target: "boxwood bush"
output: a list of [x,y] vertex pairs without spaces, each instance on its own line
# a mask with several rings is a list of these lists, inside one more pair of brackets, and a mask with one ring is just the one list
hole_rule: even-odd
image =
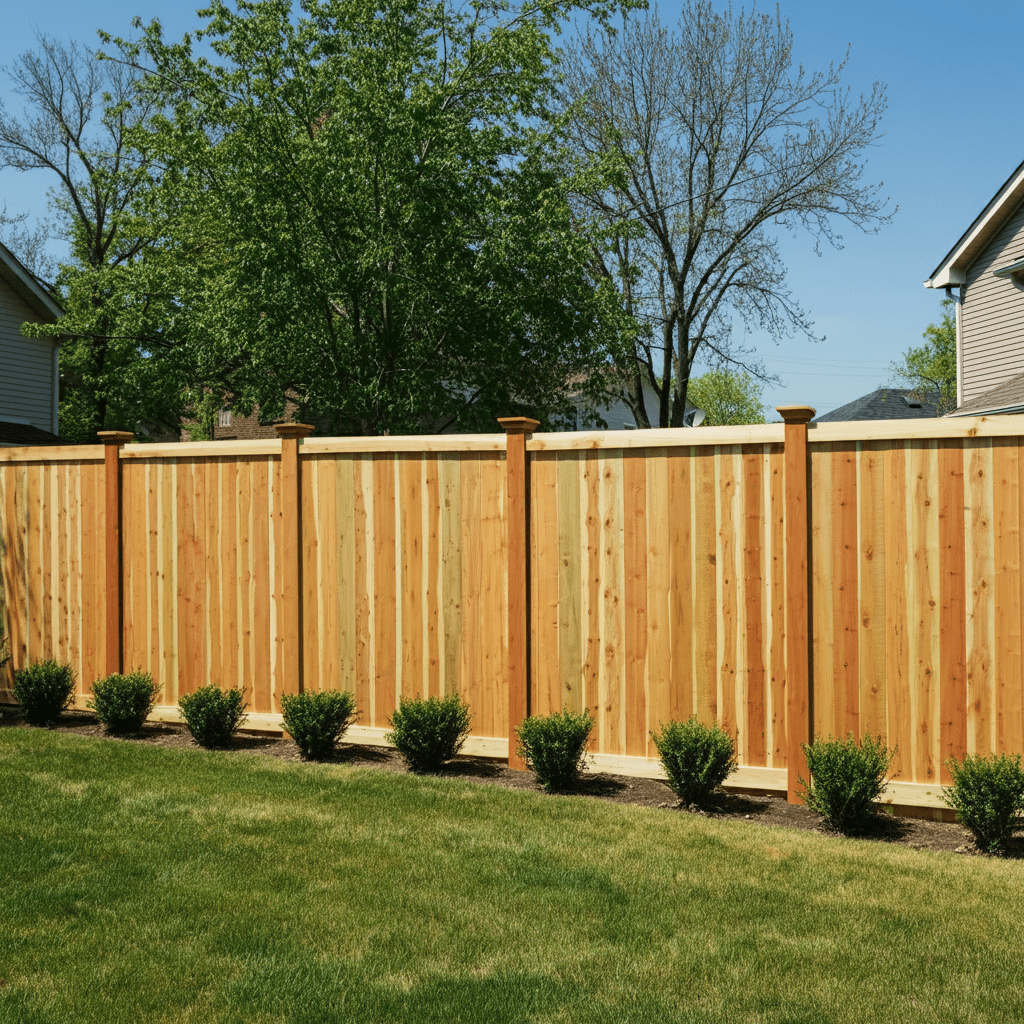
[[546,716],[532,716],[523,721],[516,731],[520,746],[518,750],[547,792],[565,791],[577,785],[586,760],[588,739],[594,723],[589,711],[579,712],[564,710]]
[[662,727],[660,732],[653,737],[671,788],[684,805],[705,805],[713,792],[723,784],[728,776],[736,770],[735,748],[731,736],[717,724],[703,725],[695,716],[686,721],[672,721]]
[[858,744],[851,732],[846,739],[816,739],[812,744],[801,744],[811,777],[810,784],[801,777],[799,781],[803,789],[802,798],[808,807],[821,815],[829,826],[842,833],[847,834],[863,830],[870,823],[877,808],[876,802],[884,791],[896,748],[888,749],[881,736],[874,738],[867,734]]
[[149,673],[136,672],[127,674],[112,674],[92,684],[92,699],[87,702],[87,706],[95,711],[100,721],[113,734],[126,734],[140,731],[145,720],[154,706],[160,690]]
[[429,773],[438,771],[458,754],[469,734],[471,717],[469,707],[456,692],[444,696],[400,698],[399,706],[388,720],[392,730],[384,737],[394,745],[410,770],[416,773]]
[[214,747],[226,745],[244,720],[246,704],[241,688],[222,689],[211,683],[179,698],[179,707],[194,738],[203,747]]
[[328,756],[333,750],[335,745],[357,716],[354,694],[350,692],[332,689],[321,691],[306,691],[296,694],[284,694],[281,699],[282,715],[285,727],[298,745],[304,757],[308,759],[318,759]]
[[21,706],[28,722],[33,725],[46,725],[56,722],[72,701],[75,688],[74,671],[70,665],[48,660],[31,664],[15,673],[13,693]]
[[952,777],[952,786],[943,790],[943,800],[957,812],[957,820],[971,831],[979,848],[990,853],[1003,852],[1015,829],[1023,824],[1021,817],[1024,812],[1024,775],[1020,755],[1003,754],[990,756],[968,755],[961,761],[950,759],[946,763]]

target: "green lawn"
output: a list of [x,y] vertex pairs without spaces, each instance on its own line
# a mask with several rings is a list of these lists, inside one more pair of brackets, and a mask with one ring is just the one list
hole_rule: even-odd
[[343,767],[296,764],[246,755],[173,750],[7,727],[0,733],[0,1022],[66,1022],[461,1021],[1024,1021],[1024,862],[959,857],[651,810]]

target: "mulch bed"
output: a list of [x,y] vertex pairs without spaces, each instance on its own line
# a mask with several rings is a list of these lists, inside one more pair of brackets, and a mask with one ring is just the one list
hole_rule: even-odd
[[[717,820],[740,820],[755,825],[770,825],[822,833],[829,832],[818,815],[801,805],[791,805],[780,797],[727,793],[720,795],[712,808],[701,810],[683,807],[664,781],[590,772],[573,794],[624,804],[660,808],[669,813],[693,813]],[[955,852],[964,855],[980,855],[969,832],[954,823],[879,814],[870,831],[858,837],[858,841],[888,842],[922,850]],[[445,768],[443,775],[485,785],[543,792],[532,773],[512,770],[497,760],[462,755]],[[398,753],[388,747],[342,743],[327,762],[404,773],[408,771]],[[228,750],[292,761],[303,760],[295,741],[272,735],[242,732],[235,736]],[[147,723],[141,733],[114,741],[140,743],[163,747],[200,749],[183,723]],[[65,713],[55,730],[75,735],[101,737],[108,736],[92,712],[72,710]],[[17,706],[0,707],[0,727],[29,728]],[[1015,837],[1006,856],[1024,859],[1024,837]]]

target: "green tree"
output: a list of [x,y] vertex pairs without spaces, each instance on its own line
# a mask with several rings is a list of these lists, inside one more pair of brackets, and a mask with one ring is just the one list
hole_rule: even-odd
[[[174,306],[171,296],[142,286],[151,269],[139,272],[164,228],[154,216],[151,197],[156,174],[151,161],[128,143],[129,133],[152,112],[137,90],[139,74],[124,65],[102,64],[87,50],[40,34],[37,49],[25,53],[5,71],[23,108],[16,114],[0,102],[0,167],[47,171],[56,182],[51,194],[51,221],[29,231],[23,217],[5,216],[11,238],[38,279],[58,298],[66,312],[57,328],[62,336],[59,432],[73,441],[86,442],[102,429],[135,429],[140,420],[172,428],[181,415],[181,385],[165,357],[173,346],[167,338]],[[51,234],[68,244],[70,257],[56,268],[46,255],[45,242]],[[51,336],[53,327],[25,324],[24,333]],[[188,360],[180,360],[177,368],[188,369]]]
[[911,387],[919,397],[939,395],[939,416],[957,408],[957,373],[955,300],[947,298],[942,301],[943,313],[941,321],[937,324],[929,324],[922,335],[925,340],[925,345],[907,348],[901,361],[890,366],[893,376],[903,387]]
[[705,424],[714,426],[765,423],[764,409],[761,399],[763,385],[747,372],[720,368],[692,378],[688,390],[690,404],[704,410],[706,414]]
[[605,356],[632,328],[611,282],[595,282],[588,271],[591,243],[569,212],[568,194],[598,181],[567,178],[554,106],[554,59],[549,35],[574,8],[605,18],[611,3],[476,3],[469,7],[415,0],[304,0],[299,18],[287,0],[239,3],[237,13],[218,0],[199,14],[207,20],[194,39],[208,42],[214,57],[196,57],[191,37],[170,45],[154,21],[135,44],[118,39],[108,53],[143,73],[147,99],[161,110],[133,138],[163,169],[163,202],[181,212],[177,241],[204,255],[177,296],[193,337],[204,336],[190,351],[200,377],[210,381],[219,371],[236,410],[247,412],[257,404],[264,419],[283,414],[287,397],[297,402],[299,417],[327,416],[337,432],[366,434],[493,429],[497,414],[532,413],[551,425],[571,416],[573,395],[599,397]]
[[[811,321],[789,290],[774,232],[806,230],[819,242],[840,245],[839,224],[873,232],[890,218],[877,186],[864,183],[863,152],[878,141],[886,98],[880,83],[858,99],[843,85],[845,61],[813,73],[793,63],[793,32],[779,14],[715,9],[708,0],[685,2],[676,32],[660,23],[656,12],[628,16],[618,34],[593,26],[568,47],[564,63],[564,104],[570,118],[572,151],[582,160],[614,161],[622,174],[605,187],[581,190],[574,208],[582,218],[597,218],[606,230],[593,258],[594,274],[619,288],[624,307],[646,326],[633,349],[621,349],[616,361],[631,380],[625,396],[640,425],[682,426],[692,366],[698,362],[731,364],[767,380],[763,370],[732,338],[732,320],[781,336],[797,332],[813,337]],[[644,387],[658,394],[657,408],[645,407]]]

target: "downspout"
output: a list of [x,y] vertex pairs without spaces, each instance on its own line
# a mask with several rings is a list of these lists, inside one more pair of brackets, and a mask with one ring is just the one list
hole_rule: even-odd
[[955,302],[956,363],[956,404],[958,409],[963,403],[963,361],[962,338],[962,308],[963,286],[961,285],[955,295],[952,286],[946,286],[945,290],[948,298]]

